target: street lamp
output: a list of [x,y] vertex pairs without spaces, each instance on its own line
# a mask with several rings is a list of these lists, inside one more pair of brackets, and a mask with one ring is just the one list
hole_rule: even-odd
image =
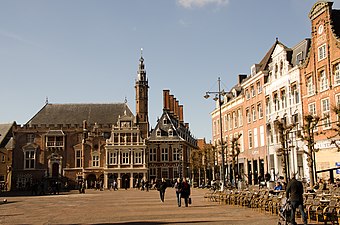
[[214,95],[216,96],[212,99],[215,101],[218,101],[219,105],[219,110],[220,126],[220,130],[221,148],[221,157],[222,161],[221,170],[221,177],[223,182],[222,183],[221,189],[223,190],[224,189],[225,177],[225,170],[224,166],[225,162],[224,155],[224,147],[223,138],[222,119],[222,103],[223,105],[222,97],[227,93],[223,90],[221,90],[221,81],[219,76],[218,79],[218,91],[208,91],[204,96],[205,99],[208,99],[212,93]]

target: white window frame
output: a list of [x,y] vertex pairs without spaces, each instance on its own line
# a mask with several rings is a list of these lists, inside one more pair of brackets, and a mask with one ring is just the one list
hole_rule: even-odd
[[312,76],[311,76],[307,78],[307,92],[309,96],[314,94],[315,93],[313,80]]
[[236,115],[236,112],[234,112],[232,113],[234,122],[234,128],[237,128],[238,126],[238,119]]
[[322,113],[323,121],[323,129],[330,129],[331,127],[330,109],[330,102],[329,98],[326,98],[321,100]]
[[134,153],[134,164],[142,164],[143,162],[143,151],[141,150],[135,150]]
[[163,148],[165,147],[161,148],[161,161],[164,162],[168,162],[169,160],[168,148]]
[[327,76],[325,70],[321,70],[323,71],[320,71],[320,91],[324,91],[328,89],[328,87],[329,89]]
[[27,170],[31,169],[35,169],[36,159],[36,150],[32,149],[27,149],[29,150],[24,150],[24,169]]
[[177,148],[173,148],[172,151],[173,157],[173,161],[178,161],[176,162],[180,161],[180,150]]
[[340,64],[339,62],[335,64],[333,68],[334,72],[334,85],[340,85]]
[[76,149],[75,152],[75,168],[81,168],[83,166],[82,157],[82,150],[80,149]]
[[255,106],[253,106],[252,109],[252,120],[255,121],[257,120],[257,116],[255,115],[257,114]]
[[318,61],[320,61],[326,58],[327,57],[326,50],[326,44],[324,44],[319,47],[318,48]]
[[97,153],[93,154],[92,155],[92,167],[99,167],[100,165],[100,161],[99,154]]
[[257,128],[254,128],[253,133],[254,135],[253,136],[254,148],[257,148],[258,146],[258,135]]
[[253,148],[253,140],[252,131],[250,130],[248,130],[248,145],[249,149]]
[[258,116],[260,120],[261,119],[263,118],[263,113],[262,104],[261,103],[257,105]]
[[157,148],[150,148],[149,154],[149,158],[150,162],[156,162],[157,160]]
[[243,126],[242,113],[241,109],[238,109],[238,118],[239,122],[238,120],[239,126]]
[[113,151],[109,152],[109,165],[117,165],[118,163],[118,151]]
[[122,160],[121,158],[122,162],[122,165],[128,165],[130,162],[130,156],[129,151],[123,151],[121,152]]

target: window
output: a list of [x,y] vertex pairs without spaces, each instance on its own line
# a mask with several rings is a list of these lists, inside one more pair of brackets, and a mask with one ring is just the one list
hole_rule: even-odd
[[166,179],[169,178],[169,169],[167,168],[161,168],[161,177]]
[[286,108],[287,107],[287,103],[286,92],[287,91],[283,90],[281,92],[281,99],[282,109]]
[[160,137],[161,135],[161,130],[159,129],[157,129],[156,134],[157,137]]
[[308,95],[313,95],[314,93],[314,86],[312,77],[308,77],[307,80],[307,91]]
[[217,133],[216,121],[213,121],[213,132],[215,136]]
[[324,91],[328,89],[328,80],[325,72],[324,70],[320,72],[320,91]]
[[156,156],[157,149],[155,148],[150,148],[149,152],[149,156],[150,162],[156,162],[157,159]]
[[174,167],[173,170],[173,174],[174,178],[179,178],[180,176],[179,177],[178,167]]
[[251,86],[251,93],[252,97],[255,97],[255,90],[254,86]]
[[75,151],[75,167],[78,168],[82,167],[82,150],[78,149],[76,150]]
[[278,73],[278,66],[279,65],[275,64],[275,71],[274,75],[275,79],[277,79]]
[[232,128],[232,123],[231,116],[229,113],[227,116],[228,120],[227,118],[228,122],[228,129],[231,130]]
[[127,151],[123,152],[122,153],[122,164],[126,164],[124,165],[129,164],[129,152]]
[[109,164],[112,165],[117,165],[118,163],[118,155],[117,151],[113,151],[115,152],[109,152]]
[[336,104],[337,108],[338,107],[340,106],[340,94],[339,94],[335,96]]
[[280,76],[284,75],[283,74],[283,61],[281,61],[280,64]]
[[94,154],[93,156],[92,154],[92,166],[95,167],[99,167],[99,155],[98,154]]
[[269,98],[266,98],[266,115],[269,115],[271,112],[271,102]]
[[35,167],[35,150],[25,150],[24,153],[24,159],[25,165],[25,169],[34,169]]
[[[308,113],[311,115],[315,116],[316,114],[316,104],[314,103],[310,103],[308,106]],[[317,125],[314,130],[316,131],[317,129]]]
[[251,130],[249,130],[248,133],[248,138],[249,148],[252,148],[253,146],[253,139]]
[[173,148],[173,161],[180,161],[180,152],[178,148]]
[[262,87],[260,81],[258,81],[257,84],[257,91],[259,95],[262,91]]
[[143,153],[142,155],[143,152],[139,150],[140,151],[135,151],[134,156],[134,163],[137,164],[142,164],[142,159]]
[[169,137],[173,137],[173,130],[171,129],[168,130],[168,135]]
[[253,105],[252,110],[252,117],[253,121],[256,121],[257,118],[256,113],[255,107]]
[[251,118],[250,113],[248,108],[246,111],[247,122],[250,123],[251,122]]
[[241,126],[243,125],[242,114],[241,109],[238,109],[238,117],[239,123],[238,121],[240,127]]
[[149,171],[150,175],[150,179],[151,177],[155,178],[157,176],[157,172],[156,168],[150,168]]
[[229,121],[227,119],[227,115],[224,115],[224,127],[226,132],[228,129],[228,123]]
[[296,65],[298,65],[302,62],[303,58],[302,59],[303,55],[303,52],[299,52],[296,56]]
[[253,137],[254,141],[253,139],[254,143],[254,148],[257,148],[258,146],[258,139],[257,128],[254,128],[254,139]]
[[27,143],[34,143],[34,141],[35,135],[33,134],[28,134],[27,133],[26,138]]
[[330,108],[329,99],[323,99],[322,102],[322,106],[323,126],[324,130],[326,127],[326,129],[331,127],[330,114]]
[[246,99],[249,100],[250,98],[250,94],[248,89],[247,88],[245,92],[246,94]]
[[161,151],[161,161],[168,161],[168,148],[162,148]]
[[236,115],[236,112],[233,112],[234,128],[237,128],[238,126],[238,119]]
[[333,69],[334,73],[334,81],[335,85],[339,85],[340,83],[340,63],[338,63],[336,64],[335,65]]
[[277,92],[275,95],[274,93],[274,103],[275,111],[279,111],[280,109],[280,107],[279,100]]
[[318,48],[318,59],[319,61],[325,59],[326,57],[326,44],[324,44]]
[[292,88],[293,105],[294,103],[297,104],[300,102],[299,99],[299,92],[297,88],[297,85],[293,85]]
[[263,118],[263,111],[262,106],[263,105],[259,104],[258,103],[257,108],[259,119]]

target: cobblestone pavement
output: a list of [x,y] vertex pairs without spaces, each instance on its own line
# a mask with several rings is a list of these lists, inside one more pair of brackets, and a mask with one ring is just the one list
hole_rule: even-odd
[[[188,207],[183,207],[179,208],[176,203],[175,189],[167,188],[164,203],[159,200],[159,193],[155,189],[148,192],[136,190],[125,190],[111,191],[107,190],[103,191],[87,190],[85,194],[78,194],[77,192],[63,193],[59,195],[31,196],[6,197],[9,202],[0,204],[0,224],[71,224],[75,225],[84,224],[102,225],[117,224],[218,224],[239,225],[249,224],[268,225],[277,224],[278,218],[267,213],[263,213],[246,208],[224,205],[204,200],[203,195],[208,190],[196,189],[192,189],[192,196],[193,204]],[[5,197],[0,197],[1,201]]]

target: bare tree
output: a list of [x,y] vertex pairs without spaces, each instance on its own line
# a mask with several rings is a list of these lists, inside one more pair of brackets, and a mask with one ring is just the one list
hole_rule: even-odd
[[335,112],[337,116],[336,127],[331,129],[331,130],[335,132],[333,134],[329,134],[329,136],[327,136],[327,140],[328,138],[331,142],[332,145],[333,143],[336,147],[338,152],[340,152],[340,143],[339,145],[340,137],[340,105],[338,105],[332,108],[333,112]]
[[315,135],[320,133],[314,131],[317,127],[320,120],[321,120],[319,116],[313,115],[308,115],[304,116],[304,118],[305,123],[304,124],[302,134],[299,135],[303,138],[303,140],[307,142],[307,151],[303,151],[307,156],[307,163],[309,170],[310,183],[310,187],[313,187],[315,183],[315,178],[316,178],[315,174],[316,170],[315,163],[315,154],[319,149],[315,149],[315,141],[314,137]]
[[231,142],[230,151],[230,155],[232,159],[232,172],[233,180],[236,181],[235,179],[236,177],[236,170],[238,175],[239,175],[239,170],[235,167],[238,165],[238,161],[236,165],[236,162],[240,153],[240,145],[238,141],[242,135],[243,134],[239,134],[236,136],[232,137]]
[[274,126],[276,130],[277,131],[275,132],[279,134],[279,139],[281,146],[281,147],[276,150],[277,154],[277,156],[282,156],[281,158],[282,172],[284,175],[284,179],[287,183],[289,176],[289,148],[288,144],[289,134],[296,125],[297,124],[289,124],[291,125],[286,124],[285,120],[281,119],[283,120],[277,120],[274,122]]

